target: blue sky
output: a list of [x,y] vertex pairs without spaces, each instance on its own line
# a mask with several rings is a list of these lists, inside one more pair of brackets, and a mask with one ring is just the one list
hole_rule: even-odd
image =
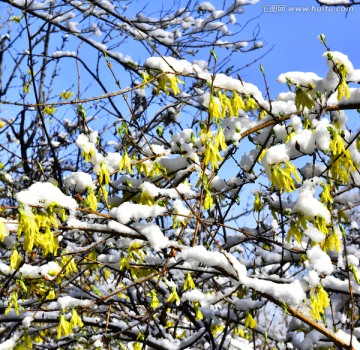
[[[321,33],[325,34],[328,44],[333,51],[339,51],[348,55],[355,68],[360,68],[360,41],[359,30],[360,6],[354,6],[347,16],[342,12],[329,12],[329,8],[323,7],[322,10],[315,0],[308,1],[264,0],[255,5],[245,7],[245,14],[239,17],[239,21],[259,16],[253,23],[258,23],[261,30],[260,35],[265,44],[265,50],[274,46],[273,50],[260,61],[265,68],[267,79],[274,97],[280,92],[286,90],[286,86],[275,82],[279,74],[290,71],[311,71],[323,77],[328,70],[322,55],[326,50],[317,37]],[[262,78],[259,69],[259,62],[241,72],[245,81],[255,83],[263,90]],[[301,11],[297,12],[291,12],[291,7],[306,6],[311,8],[310,12]],[[275,5],[276,12],[270,12],[270,5]],[[281,11],[281,6],[285,6],[285,12]],[[238,58],[243,61],[245,57]],[[343,7],[337,11],[343,11]]]

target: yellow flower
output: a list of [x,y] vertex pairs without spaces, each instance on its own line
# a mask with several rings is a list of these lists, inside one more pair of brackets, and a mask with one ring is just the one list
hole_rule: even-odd
[[120,271],[128,270],[130,269],[130,265],[129,264],[128,259],[123,256],[120,261]]
[[7,309],[5,311],[5,315],[7,315],[9,313],[13,306],[14,306],[15,311],[18,316],[20,315],[20,313],[19,309],[21,309],[23,308],[19,306],[18,301],[18,293],[17,291],[13,291],[10,296],[10,298]]
[[8,234],[8,230],[6,226],[2,220],[0,220],[0,242],[3,242],[5,238]]
[[108,185],[110,181],[110,178],[109,171],[105,163],[106,162],[102,162],[100,166],[99,181],[100,185],[104,184],[105,182],[105,185]]
[[233,96],[231,100],[230,116],[238,116],[240,110],[245,110],[245,104],[243,100],[234,89],[233,94]]
[[68,275],[73,272],[77,272],[78,270],[75,262],[73,257],[71,256],[63,255],[61,258],[61,268],[65,268],[65,275]]
[[61,98],[65,100],[69,100],[74,94],[74,92],[70,91],[63,91],[60,95]]
[[325,234],[329,233],[328,232],[328,230],[325,219],[324,218],[320,216],[316,216],[315,218],[314,225],[318,230]]
[[92,211],[97,211],[98,203],[97,199],[94,193],[94,189],[90,188],[88,188],[88,192],[89,192],[87,197],[86,200],[89,206]]
[[172,287],[172,291],[170,295],[167,300],[168,303],[175,303],[177,306],[180,302],[180,297],[178,295],[175,287]]
[[84,325],[82,321],[75,308],[73,308],[71,313],[72,315],[70,321],[71,328],[77,327],[83,327]]
[[22,259],[21,258],[17,250],[18,249],[14,249],[10,257],[10,271],[15,270],[17,269]]
[[179,94],[180,92],[178,85],[178,83],[180,84],[184,84],[184,82],[179,79],[176,75],[171,75],[173,76],[167,76],[167,81],[169,85],[170,89],[172,89],[173,93],[175,96]]
[[250,110],[256,110],[258,107],[258,105],[255,100],[251,96],[247,96],[247,99],[246,104],[244,109],[247,113]]
[[217,148],[223,150],[224,152],[227,148],[227,146],[224,133],[222,127],[220,127],[217,134],[215,138],[215,144]]
[[139,203],[140,204],[152,206],[156,203],[156,200],[146,191],[141,190],[140,194]]
[[72,327],[70,322],[67,321],[63,313],[60,316],[59,323],[57,327],[57,337],[58,339],[62,337],[63,335],[66,336],[70,335],[72,331]]
[[218,333],[222,332],[225,327],[223,325],[213,324],[210,328],[211,331],[214,337],[215,337],[219,334]]
[[46,106],[43,111],[44,115],[54,115],[56,109],[55,106]]
[[231,102],[231,100],[227,97],[226,93],[222,93],[220,90],[218,93],[218,97],[220,102],[221,108],[221,117],[222,119],[225,118],[226,114],[227,111],[232,109]]
[[205,198],[203,204],[204,210],[208,210],[212,208],[214,204],[210,191],[211,190],[205,189]]
[[344,95],[347,100],[350,96],[350,93],[347,82],[346,81],[347,70],[346,66],[342,63],[338,63],[336,67],[337,67],[337,69],[340,74],[340,80],[338,88],[338,93],[337,97],[338,101],[340,101]]
[[334,232],[328,236],[325,242],[323,249],[325,251],[330,250],[334,250],[334,248],[336,252],[339,252],[341,248],[341,240],[339,237],[339,236],[336,231],[332,231]]
[[123,169],[125,173],[128,172],[129,174],[133,174],[132,166],[131,163],[131,159],[128,155],[127,151],[125,150],[124,154],[120,162],[119,169],[120,173]]
[[302,111],[304,110],[304,108],[312,109],[315,105],[315,103],[311,96],[308,92],[303,89],[299,87],[296,87],[295,103],[297,110]]
[[259,212],[261,211],[264,206],[264,203],[262,203],[260,194],[258,191],[255,196],[254,207],[254,211]]
[[150,304],[151,308],[155,309],[159,307],[160,305],[157,295],[156,290],[152,290],[147,294],[150,298],[151,296],[151,302]]
[[199,302],[195,302],[194,304],[195,312],[195,319],[198,320],[203,320],[203,315],[200,310],[199,307],[200,307],[200,303]]
[[215,121],[219,121],[219,119],[222,115],[221,111],[220,110],[219,104],[215,99],[213,95],[210,95],[210,100],[209,104],[208,109],[209,116],[211,120],[215,119]]
[[87,162],[88,164],[89,159],[93,157],[95,153],[94,149],[91,148],[89,151],[90,152],[84,152],[83,150],[82,155],[84,156],[86,164]]
[[278,163],[271,166],[270,173],[270,180],[274,186],[276,186],[281,192],[285,189],[286,192],[290,192],[296,189],[294,180],[292,174],[299,183],[301,180],[298,174],[295,166],[288,161],[284,163]]
[[248,311],[245,321],[245,327],[252,329],[253,329],[257,326],[257,322],[256,321]]
[[311,312],[313,316],[316,320],[321,320],[322,314],[323,316],[325,312],[324,309],[330,306],[330,300],[327,293],[321,285],[320,284],[317,288],[316,292],[311,292],[310,294],[311,306]]
[[206,166],[210,163],[211,168],[212,170],[220,168],[219,167],[218,162],[222,160],[223,159],[220,154],[218,147],[214,144],[214,140],[207,140],[205,144],[205,153],[204,162]]
[[38,226],[36,225],[35,218],[33,214],[30,210],[26,210],[21,208],[19,210],[19,216],[18,235],[19,235],[24,232],[24,238],[23,247],[29,252],[31,252],[33,248],[34,243],[36,236],[38,233]]
[[331,190],[332,184],[330,183],[326,183],[328,184],[323,185],[323,191],[320,197],[320,202],[325,203],[333,203],[333,199],[331,195]]
[[194,282],[190,273],[187,273],[186,276],[183,287],[183,290],[191,289],[195,289],[195,287],[196,287]]
[[140,342],[136,342],[135,344],[134,342],[133,349],[134,350],[142,350],[142,344]]

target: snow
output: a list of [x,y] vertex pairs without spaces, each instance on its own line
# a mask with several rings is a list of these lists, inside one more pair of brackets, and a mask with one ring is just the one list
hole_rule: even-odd
[[320,282],[320,279],[318,273],[314,270],[310,270],[309,273],[308,278],[309,282],[309,286],[312,288],[314,288],[318,286]]
[[40,266],[34,266],[27,264],[23,264],[21,268],[19,270],[20,274],[25,278],[36,279],[43,277],[44,277],[49,280],[53,280],[56,276],[61,271],[61,267],[55,262],[53,261]]
[[174,199],[179,198],[181,194],[182,195],[186,198],[191,198],[195,196],[195,192],[191,189],[191,187],[185,184],[181,184],[179,185],[175,188],[167,189],[163,189],[156,186],[152,183],[144,181],[140,186],[140,190],[148,195],[153,198],[160,196],[168,197]]
[[37,182],[32,185],[26,190],[24,190],[16,194],[15,197],[17,201],[26,206],[36,206],[46,208],[52,204],[56,203],[60,206],[67,209],[74,210],[77,208],[77,202],[72,198],[63,194],[59,188],[48,182],[46,183]]
[[320,243],[321,242],[324,240],[326,236],[320,231],[316,228],[314,227],[310,227],[304,231],[304,234],[307,236],[314,242]]
[[79,307],[90,307],[93,305],[93,301],[92,301],[88,299],[82,299],[82,300],[74,298],[70,296],[66,296],[64,297],[60,297],[57,299],[57,303],[61,310],[70,309],[70,308]]
[[60,51],[56,51],[51,55],[55,58],[66,57],[77,57],[77,56],[76,52],[72,51],[64,51],[66,52]]
[[278,76],[277,80],[278,82],[287,84],[289,80],[294,83],[294,84],[303,86],[307,86],[310,84],[314,84],[314,85],[321,80],[323,79],[316,74],[311,72],[289,72],[287,73],[283,73]]
[[296,203],[293,209],[294,212],[300,212],[304,215],[306,219],[313,220],[317,217],[321,217],[325,220],[326,224],[329,224],[331,220],[331,215],[329,211],[326,206],[314,197],[317,186],[323,183],[322,179],[316,177],[304,181],[300,189],[300,192]]
[[199,4],[198,9],[198,10],[202,11],[206,11],[213,12],[215,11],[215,7],[209,2],[203,2]]
[[168,247],[169,245],[169,238],[165,237],[160,228],[158,225],[150,223],[135,223],[131,226],[140,233],[146,237],[151,246],[154,250],[156,252],[160,251],[160,250]]
[[307,252],[307,256],[309,260],[310,264],[309,269],[314,269],[318,274],[319,275],[331,275],[334,270],[330,257],[318,246],[314,246],[314,247],[308,250]]
[[278,144],[267,149],[265,154],[262,160],[262,163],[265,168],[268,169],[270,165],[276,164],[276,163],[288,161],[290,159],[289,152],[289,146],[286,144]]
[[[338,338],[344,341],[348,344],[350,344],[351,335],[345,332],[341,329],[339,329],[335,334]],[[353,336],[352,339],[352,348],[355,350],[360,350],[360,344],[358,340],[357,340],[355,336]]]
[[196,288],[195,289],[187,291],[182,294],[181,299],[184,301],[196,302],[200,302],[202,307],[206,307],[210,305],[214,299],[213,295],[205,294],[200,290]]
[[32,321],[34,320],[33,317],[27,316],[22,320],[22,325],[27,328],[29,328],[31,324]]
[[347,5],[351,4],[351,0],[318,0],[318,2],[324,5]]
[[16,343],[19,338],[19,336],[14,336],[9,339],[6,340],[0,344],[0,350],[13,350],[16,345]]
[[149,68],[159,70],[163,72],[175,72],[185,74],[191,74],[200,73],[204,70],[196,63],[191,63],[186,60],[178,60],[174,58],[169,56],[169,57],[164,56],[162,57],[151,57],[147,59],[144,65]]
[[129,223],[131,220],[135,220],[146,219],[152,217],[156,217],[165,214],[167,210],[167,208],[156,205],[151,206],[147,205],[143,205],[127,202],[120,205],[119,207],[111,209],[110,216],[116,218],[120,223],[125,224]]
[[90,174],[82,172],[75,172],[65,177],[64,181],[64,185],[74,191],[80,194],[82,194],[88,189],[94,189],[95,185]]

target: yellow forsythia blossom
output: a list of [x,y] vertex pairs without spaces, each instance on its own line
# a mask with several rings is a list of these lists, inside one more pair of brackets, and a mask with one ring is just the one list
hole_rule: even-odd
[[66,320],[65,315],[61,313],[59,323],[57,327],[57,337],[58,339],[62,337],[62,336],[66,336],[70,335],[72,331],[72,327],[70,322]]
[[229,111],[230,116],[234,116],[237,117],[239,113],[240,110],[245,110],[245,104],[243,100],[238,94],[236,91],[233,91],[233,96],[231,100],[231,104],[230,113]]
[[209,190],[207,189],[205,189],[205,196],[203,204],[204,210],[208,210],[212,208],[214,204],[213,199]]
[[23,245],[24,249],[30,252],[32,251],[34,243],[36,236],[38,233],[38,227],[36,224],[35,218],[33,214],[30,210],[26,210],[21,208],[19,210],[19,217],[18,234],[19,236],[22,232],[24,235],[24,240]]
[[253,316],[249,313],[248,312],[245,320],[245,327],[252,329],[254,329],[257,325],[257,324],[256,320],[252,317]]
[[125,174],[127,171],[129,174],[133,174],[132,166],[131,163],[131,159],[128,155],[127,151],[125,150],[124,154],[120,162],[119,169],[120,172],[124,170]]
[[316,320],[321,320],[322,314],[323,316],[325,312],[324,309],[330,306],[330,300],[327,293],[321,285],[320,284],[317,288],[316,292],[312,292],[310,293],[311,305],[311,312],[313,316]]
[[170,295],[167,300],[167,302],[172,303],[176,303],[177,305],[180,301],[180,297],[178,295],[175,287],[172,287],[172,291]]
[[106,162],[102,162],[100,166],[99,181],[100,185],[104,184],[107,185],[109,184],[110,180],[109,170],[108,169],[105,163]]
[[331,195],[331,190],[332,184],[330,183],[326,183],[328,184],[323,185],[323,191],[320,197],[320,202],[327,204],[329,204],[333,203],[333,199]]
[[10,257],[10,271],[15,270],[17,269],[22,259],[21,258],[17,250],[18,249],[14,249]]
[[54,115],[56,109],[55,106],[46,106],[43,111],[44,114],[47,115]]
[[251,96],[247,96],[247,98],[244,110],[246,111],[244,112],[247,112],[251,110],[255,110],[258,109],[258,105],[255,100]]
[[301,180],[299,176],[296,167],[289,161],[287,161],[283,163],[278,163],[271,166],[270,173],[270,180],[274,186],[275,186],[282,192],[284,189],[286,192],[290,192],[296,189],[295,186],[295,181],[292,174],[299,183]]
[[227,146],[225,137],[224,133],[223,128],[219,128],[217,135],[215,137],[215,146],[219,149],[223,150],[224,152],[227,148]]
[[60,95],[61,98],[65,100],[69,100],[74,94],[74,92],[70,91],[63,91]]
[[71,313],[72,315],[70,321],[71,328],[77,327],[83,327],[84,325],[82,321],[75,308],[73,308]]
[[61,258],[61,268],[65,268],[65,275],[67,275],[73,272],[77,272],[78,270],[75,262],[73,257],[71,256],[63,255]]
[[186,276],[183,287],[183,290],[191,289],[195,289],[195,287],[196,287],[194,282],[190,273],[187,273]]
[[130,266],[127,258],[123,256],[120,260],[119,267],[120,267],[120,271],[129,270],[130,268]]
[[337,68],[339,73],[340,73],[340,82],[338,88],[338,93],[337,97],[338,101],[340,101],[344,95],[347,100],[350,96],[350,93],[347,82],[346,81],[347,70],[346,66],[342,63],[339,64],[337,64]]
[[94,192],[94,189],[90,188],[88,188],[88,192],[89,192],[87,197],[86,200],[91,210],[96,211],[97,211],[98,203],[97,199]]
[[222,112],[221,112],[219,104],[212,94],[211,96],[210,94],[210,100],[208,108],[208,111],[210,119],[213,120],[213,119],[217,122],[219,121],[221,116],[222,116]]
[[5,236],[9,235],[8,234],[8,231],[6,226],[2,220],[0,220],[0,242],[3,242],[5,238]]
[[203,320],[203,315],[200,310],[199,307],[200,309],[200,304],[199,302],[195,302],[194,304],[195,314],[195,319],[198,320]]
[[231,104],[231,100],[227,97],[226,93],[222,93],[220,90],[218,93],[218,97],[221,107],[221,116],[222,120],[224,117],[225,119],[226,113],[228,110],[230,111],[232,107]]
[[20,314],[19,308],[20,310],[21,308],[18,303],[18,293],[17,291],[13,291],[10,296],[10,298],[7,309],[5,311],[5,315],[7,315],[14,306],[14,308],[17,316],[18,315]]
[[219,334],[217,333],[221,333],[225,327],[222,325],[212,324],[214,325],[211,325],[210,329],[214,337],[215,337]]
[[147,294],[150,298],[151,296],[151,301],[150,306],[154,309],[159,307],[160,305],[157,295],[156,290],[152,290]]

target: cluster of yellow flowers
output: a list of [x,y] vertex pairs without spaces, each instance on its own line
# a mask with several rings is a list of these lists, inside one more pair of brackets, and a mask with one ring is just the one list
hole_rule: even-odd
[[344,95],[347,100],[350,96],[350,93],[347,82],[346,83],[347,69],[344,63],[339,63],[336,65],[337,69],[337,70],[340,75],[340,80],[338,88],[338,93],[337,97],[338,101],[340,101]]
[[331,160],[331,165],[330,169],[333,180],[342,182],[342,183],[346,184],[351,180],[350,173],[352,171],[357,171],[357,164],[353,162],[352,158],[348,149],[346,149],[344,140],[340,132],[330,127],[328,129],[331,135],[332,139],[329,146],[331,151],[330,162]]
[[[170,89],[175,96],[179,94],[180,94],[180,90],[178,86],[178,84],[184,84],[184,82],[180,80],[176,74],[162,74],[156,79],[157,83],[156,95],[157,95],[162,91],[166,93],[166,94],[170,94]],[[148,71],[148,72],[140,74],[142,75],[143,83],[143,89],[147,83],[155,78],[155,77],[152,73]]]
[[295,185],[295,181],[292,174],[299,183],[301,180],[299,176],[296,167],[289,161],[281,163],[277,163],[271,166],[270,171],[270,180],[274,186],[280,190],[280,194],[284,190],[287,192],[291,192],[296,189]]
[[237,92],[238,91],[232,90],[232,96],[228,97],[227,93],[219,91],[217,95],[218,100],[212,95],[210,95],[210,99],[208,109],[210,120],[213,120],[217,123],[222,119],[228,116],[233,116],[237,117],[240,110],[247,112],[251,110],[255,110],[258,109],[258,105],[254,99],[254,98],[250,96],[246,96],[246,103],[242,98]]
[[316,320],[321,320],[322,316],[323,316],[325,311],[323,310],[328,307],[329,307],[330,303],[330,300],[327,293],[321,285],[319,285],[316,289],[316,290],[311,291],[310,295],[311,305],[311,312],[313,316]]
[[80,317],[76,311],[74,307],[71,312],[71,316],[70,321],[67,321],[65,315],[61,313],[59,323],[57,327],[57,337],[60,338],[63,336],[67,336],[70,335],[75,327],[83,327],[84,325]]
[[[19,216],[18,235],[24,234],[23,246],[26,251],[31,252],[34,246],[42,248],[44,256],[50,253],[56,255],[58,248],[59,248],[57,238],[54,237],[53,229],[58,227],[58,223],[55,212],[53,210],[56,203],[52,206],[50,206],[46,209],[42,208],[34,208],[33,210],[21,208],[19,210]],[[62,215],[64,215],[64,211],[60,209]]]

